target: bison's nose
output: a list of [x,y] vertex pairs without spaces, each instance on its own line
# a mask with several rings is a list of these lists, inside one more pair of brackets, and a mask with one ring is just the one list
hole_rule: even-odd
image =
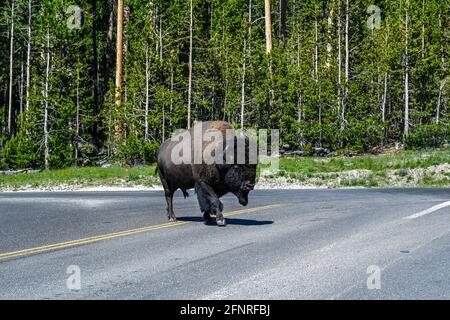
[[242,206],[246,206],[248,203],[248,198],[244,197],[239,197],[239,202]]

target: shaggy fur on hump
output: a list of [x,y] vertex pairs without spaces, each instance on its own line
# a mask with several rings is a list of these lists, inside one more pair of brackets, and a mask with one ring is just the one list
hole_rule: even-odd
[[[216,183],[220,181],[220,174],[217,168],[216,164],[208,165],[204,163],[202,164],[193,164],[192,168],[194,179],[199,181],[203,181],[211,185],[215,185]],[[226,131],[230,129],[234,130],[232,126],[228,123],[223,121],[208,121],[199,123],[194,126],[202,125],[202,136],[206,131],[211,130],[220,130],[224,141],[202,141],[202,153],[209,144],[214,144],[216,145],[221,144],[225,145],[226,135]],[[193,129],[191,132],[193,138]],[[194,144],[194,141],[191,142]]]

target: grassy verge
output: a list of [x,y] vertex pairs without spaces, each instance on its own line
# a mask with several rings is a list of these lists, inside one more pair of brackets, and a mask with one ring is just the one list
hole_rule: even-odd
[[74,189],[86,187],[98,187],[102,186],[121,187],[128,187],[139,186],[150,187],[159,185],[159,181],[155,174],[155,165],[138,167],[124,168],[116,166],[107,168],[93,167],[76,168],[74,167],[55,170],[43,171],[36,173],[28,173],[0,176],[0,191],[28,189]]
[[264,179],[276,179],[290,183],[300,184],[306,186],[339,187],[352,187],[356,186],[373,187],[405,187],[428,186],[450,186],[450,151],[436,149],[427,150],[392,152],[388,154],[372,155],[365,155],[353,157],[336,157],[320,158],[306,157],[302,158],[296,157],[283,157],[280,162],[280,170],[276,173],[267,175]]
[[[280,159],[280,171],[261,176],[259,184],[263,186],[280,188],[296,186],[303,187],[352,187],[360,186],[369,187],[385,187],[450,186],[450,151],[431,149],[430,150],[408,151],[378,155],[365,155],[353,157],[331,157],[325,158],[303,157],[284,157]],[[8,191],[34,189],[59,190],[69,190],[87,187],[134,187],[138,186],[149,187],[160,186],[159,180],[155,173],[155,165],[129,168],[115,167],[103,168],[95,167],[73,168],[0,176],[0,191]]]

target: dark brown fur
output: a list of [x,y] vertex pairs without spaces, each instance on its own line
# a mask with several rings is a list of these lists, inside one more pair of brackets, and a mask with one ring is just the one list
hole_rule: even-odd
[[[175,221],[176,219],[173,209],[173,193],[180,188],[186,198],[188,195],[187,190],[191,188],[195,188],[200,207],[205,219],[210,219],[211,214],[216,215],[217,225],[225,225],[225,221],[222,213],[223,209],[223,203],[218,199],[230,191],[237,196],[241,204],[245,206],[248,202],[248,194],[254,187],[256,175],[256,164],[208,164],[204,163],[200,164],[173,164],[171,157],[171,152],[177,143],[169,139],[163,143],[158,151],[157,169],[164,189],[167,205],[167,213],[169,221]],[[221,130],[224,141],[202,142],[202,153],[209,143],[214,143],[224,150],[228,144],[225,140],[227,129],[233,129],[229,123],[221,121],[210,121],[202,123],[202,134],[207,130],[212,129]],[[231,150],[236,160],[236,153],[237,139],[243,139],[233,135],[235,149]],[[191,137],[194,137],[194,127],[189,130]],[[248,160],[248,139],[246,139],[246,151]],[[193,163],[193,141],[192,146],[191,163]]]

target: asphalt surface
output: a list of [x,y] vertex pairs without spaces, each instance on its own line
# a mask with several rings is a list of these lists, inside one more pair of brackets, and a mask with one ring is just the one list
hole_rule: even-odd
[[[203,224],[194,194],[185,201],[178,192],[175,201],[175,212],[180,222],[167,224],[163,192],[106,192],[0,193],[0,299],[321,299],[450,299],[450,206],[442,204],[450,200],[450,189],[348,189],[344,190],[257,190],[251,193],[249,205],[241,208],[234,196],[223,197],[228,225],[224,227]],[[80,271],[79,288],[73,286],[74,266]]]

